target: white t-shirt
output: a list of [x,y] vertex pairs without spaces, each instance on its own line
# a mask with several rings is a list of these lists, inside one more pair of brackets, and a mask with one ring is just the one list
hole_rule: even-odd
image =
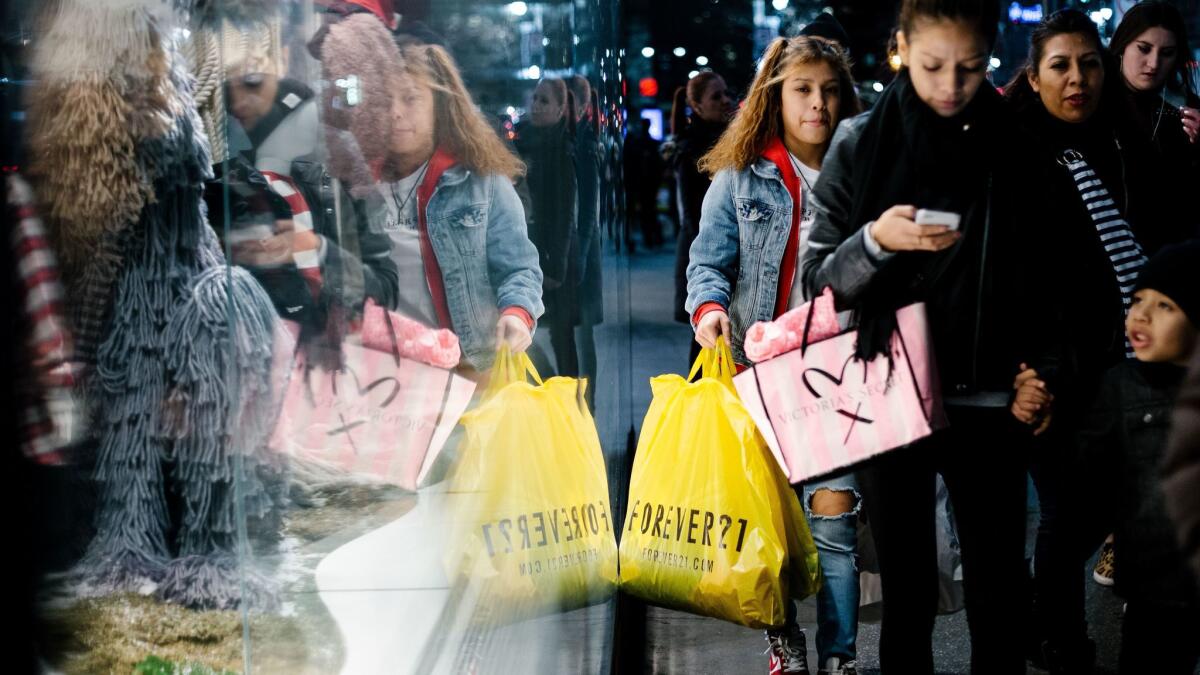
[[811,168],[789,153],[794,168],[798,169],[800,178],[801,202],[800,230],[799,235],[799,247],[797,252],[796,267],[789,299],[789,310],[804,304],[806,300],[804,296],[800,262],[804,255],[810,234],[815,221],[816,213],[811,201],[811,192],[816,183],[820,173],[819,169]]
[[420,245],[417,189],[419,180],[423,179],[426,167],[422,167],[399,181],[388,183],[380,182],[377,187],[387,208],[387,216],[383,226],[391,242],[391,256],[397,267],[399,280],[398,305],[400,313],[432,327],[438,326],[437,314],[427,280]]

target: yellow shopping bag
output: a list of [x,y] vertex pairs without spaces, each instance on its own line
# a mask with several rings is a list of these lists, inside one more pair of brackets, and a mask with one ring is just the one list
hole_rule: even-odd
[[[594,604],[611,596],[617,579],[617,552],[604,459],[594,422],[583,398],[586,381],[556,376],[543,383],[526,354],[513,354],[502,347],[481,405],[461,418],[465,433],[462,452],[450,482],[458,530],[451,547],[451,574],[477,589],[490,608],[512,620]],[[528,374],[536,384],[525,381]]]
[[[620,589],[655,604],[757,628],[778,627],[785,623],[787,601],[812,595],[821,584],[817,553],[798,500],[735,391],[732,381],[733,361],[728,345],[722,341],[718,348],[702,352],[687,380],[673,373],[651,379],[653,399],[644,422],[635,457],[629,496],[629,510],[620,536]],[[702,367],[703,378],[691,383]]]

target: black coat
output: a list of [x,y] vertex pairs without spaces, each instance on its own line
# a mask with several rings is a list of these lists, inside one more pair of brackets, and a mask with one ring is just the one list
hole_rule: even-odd
[[[517,126],[517,135],[514,144],[528,170],[526,177],[531,201],[530,209],[526,214],[529,237],[538,250],[540,264],[547,281],[556,284],[552,291],[574,288],[573,280],[577,277],[572,253],[578,245],[577,183],[575,157],[576,146],[573,133],[564,122],[543,129],[526,121]],[[555,311],[572,308],[556,306]],[[548,304],[547,313],[552,312]]]
[[1172,411],[1184,373],[1184,368],[1168,364],[1150,364],[1127,360],[1107,372],[1088,420],[1079,436],[1085,466],[1104,469],[1098,486],[1104,487],[1104,497],[1115,500],[1116,515],[1114,534],[1116,591],[1127,599],[1170,605],[1197,606],[1197,587],[1176,541],[1174,529],[1167,515],[1159,468],[1166,451]]
[[697,163],[716,143],[726,128],[727,124],[716,124],[693,118],[689,124],[677,137],[673,150],[665,158],[675,175],[680,227],[680,233],[676,248],[675,275],[675,297],[676,319],[687,323],[690,318],[685,309],[687,290],[686,270],[688,265],[690,248],[698,233],[703,200],[711,181],[709,176],[698,169]]
[[1055,392],[1057,422],[1072,425],[1086,413],[1104,372],[1124,358],[1124,313],[1121,294],[1110,261],[1071,174],[1058,160],[1065,149],[1076,149],[1098,175],[1148,256],[1166,244],[1180,241],[1180,232],[1159,219],[1161,200],[1154,185],[1141,174],[1136,152],[1120,139],[1115,124],[1099,115],[1087,124],[1068,124],[1052,118],[1039,104],[1018,112],[1022,130],[1031,143],[1021,157],[1025,178],[1021,201],[1035,231],[1026,248],[1030,275],[1042,292],[1030,300],[1042,317],[1036,324],[1041,348],[1056,355],[1061,366],[1051,385]]
[[[1119,135],[1137,169],[1136,179],[1145,183],[1153,195],[1149,204],[1143,205],[1150,216],[1174,240],[1200,236],[1200,204],[1195,195],[1196,186],[1200,183],[1200,143],[1192,143],[1183,130],[1179,113],[1157,93],[1134,92],[1123,86],[1117,92],[1114,112]],[[1188,94],[1188,106],[1200,109],[1200,98]],[[1151,241],[1151,246],[1158,247],[1159,243]]]
[[727,127],[727,124],[715,124],[694,117],[689,124],[676,138],[673,152],[666,157],[670,169],[675,173],[679,206],[680,226],[684,233],[690,232],[693,239],[698,231],[703,200],[711,181],[711,177],[700,171],[697,166],[700,159],[711,150]]
[[1195,579],[1200,580],[1200,342],[1198,342],[1188,376],[1181,388],[1176,404],[1169,448],[1163,464],[1163,488],[1168,510],[1175,523],[1177,538],[1181,545],[1183,554],[1189,559]]
[[[300,344],[309,352],[310,360],[333,365],[339,361],[340,341],[352,318],[359,314],[368,297],[385,308],[394,308],[398,291],[398,274],[390,253],[390,242],[384,233],[369,231],[362,203],[352,200],[344,190],[335,190],[335,183],[320,163],[306,158],[292,162],[290,173],[310,209],[314,232],[324,239],[325,255],[321,268],[322,286],[316,298],[297,268],[291,265],[272,267],[245,266],[269,295],[280,317],[300,324]],[[292,218],[291,210],[285,201],[271,190],[263,176],[242,157],[233,157],[226,164],[216,166],[218,176],[206,185],[205,197],[213,227],[222,238],[231,230],[254,225],[274,226],[275,220]]]
[[[817,215],[801,264],[806,294],[812,297],[828,286],[833,288],[839,309],[855,309],[860,315],[859,347],[863,346],[866,321],[879,321],[906,304],[925,302],[943,391],[948,396],[1009,392],[1020,361],[1037,361],[1037,355],[1024,343],[1031,311],[1037,310],[1023,284],[1021,248],[1031,237],[1017,197],[1020,179],[1010,160],[1018,139],[1012,138],[1012,121],[995,92],[984,89],[956,120],[941,119],[917,100],[903,74],[873,110],[840,123],[811,196]],[[866,227],[888,207],[903,204],[962,213],[962,240],[940,253],[900,252],[881,262],[868,255],[863,238]],[[958,148],[948,157],[945,148]],[[883,325],[882,338],[891,335]]]
[[585,117],[577,129],[576,134],[575,165],[578,190],[578,243],[573,264],[577,272],[570,281],[578,287],[579,319],[583,325],[596,325],[603,321],[603,295],[601,218],[602,156],[603,150],[593,122]]

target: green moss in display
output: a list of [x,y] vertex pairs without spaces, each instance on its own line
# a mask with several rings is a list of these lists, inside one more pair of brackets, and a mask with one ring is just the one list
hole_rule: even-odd
[[224,670],[217,671],[201,664],[189,663],[181,664],[171,662],[155,656],[150,656],[134,667],[134,675],[238,675],[233,671]]

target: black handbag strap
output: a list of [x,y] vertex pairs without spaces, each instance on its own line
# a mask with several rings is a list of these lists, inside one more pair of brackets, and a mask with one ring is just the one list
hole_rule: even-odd
[[400,350],[395,329],[388,312],[384,307],[380,306],[378,308],[382,314],[384,323],[385,323],[391,344],[393,357],[396,365],[399,366],[401,361]]
[[801,343],[801,355],[804,356],[809,345],[809,341],[811,325],[815,314],[817,299],[823,296],[818,296],[809,301],[809,308]]

